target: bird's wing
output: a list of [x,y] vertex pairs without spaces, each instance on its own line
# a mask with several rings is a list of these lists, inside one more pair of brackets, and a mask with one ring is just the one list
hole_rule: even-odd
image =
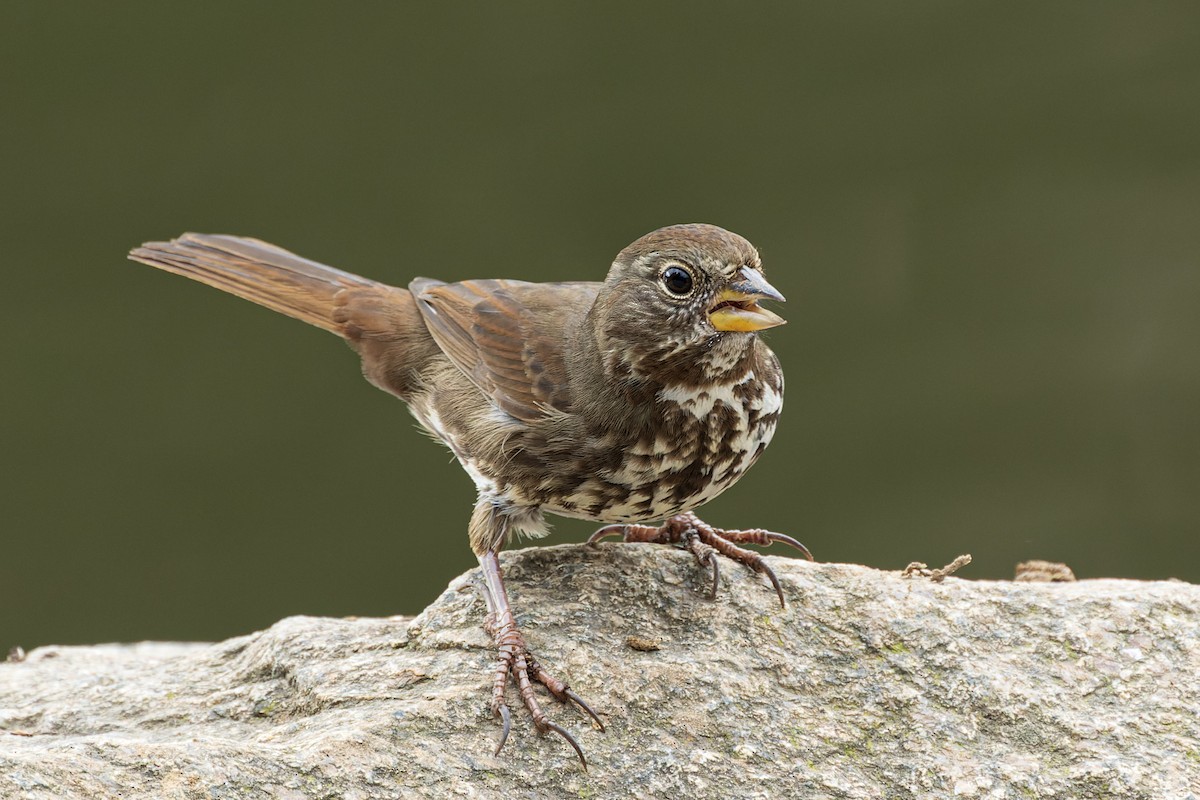
[[519,420],[532,423],[553,411],[570,412],[572,403],[565,352],[567,333],[593,304],[600,283],[533,283],[509,280],[474,280],[449,284],[419,277],[409,285],[428,329],[441,349],[498,407]]

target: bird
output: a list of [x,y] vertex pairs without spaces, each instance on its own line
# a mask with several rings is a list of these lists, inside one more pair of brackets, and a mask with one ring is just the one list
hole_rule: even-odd
[[547,533],[546,513],[603,523],[587,544],[609,537],[681,546],[712,574],[711,595],[716,596],[720,555],[766,575],[784,604],[778,579],[759,553],[741,545],[789,544],[811,560],[808,548],[790,536],[761,529],[723,530],[704,523],[693,511],[733,485],[760,456],[774,435],[782,407],[784,380],[779,360],[759,335],[785,320],[760,302],[785,299],[766,279],[758,251],[746,238],[714,225],[694,223],[659,228],[619,251],[604,280],[545,283],[482,278],[453,283],[418,277],[402,289],[297,256],[278,246],[249,237],[192,233],[134,248],[128,258],[198,281],[339,335],[359,354],[365,379],[404,401],[420,425],[449,448],[476,486],[478,497],[467,526],[469,544],[480,563],[486,612],[483,625],[495,644],[490,710],[501,723],[497,756],[507,740],[513,721],[506,694],[513,684],[538,733],[556,732],[572,747],[586,771],[587,761],[577,739],[544,711],[533,686],[541,684],[556,701],[579,707],[603,731],[601,716],[530,652],[508,599],[498,554],[518,534],[536,537]]

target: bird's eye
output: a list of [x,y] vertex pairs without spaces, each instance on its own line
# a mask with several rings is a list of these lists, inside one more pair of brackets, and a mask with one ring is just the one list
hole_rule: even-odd
[[670,266],[662,272],[660,279],[667,291],[677,296],[684,296],[690,293],[693,287],[693,280],[691,274],[684,268],[677,266]]

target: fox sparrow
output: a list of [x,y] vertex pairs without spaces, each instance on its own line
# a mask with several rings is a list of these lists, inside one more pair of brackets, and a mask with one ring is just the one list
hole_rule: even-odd
[[[422,277],[400,289],[316,263],[260,240],[228,236],[188,234],[170,242],[148,243],[132,251],[130,258],[205,283],[343,336],[361,357],[364,375],[373,384],[405,401],[419,422],[451,449],[478,488],[478,500],[468,526],[469,543],[481,562],[488,613],[485,625],[498,649],[490,708],[503,721],[498,753],[512,725],[505,690],[512,679],[539,732],[551,730],[565,738],[587,766],[575,737],[549,719],[534,695],[533,683],[541,683],[559,701],[576,703],[603,729],[600,719],[567,684],[551,675],[529,652],[507,598],[497,553],[515,534],[542,535],[546,530],[543,512],[607,522],[589,541],[616,534],[626,540],[678,544],[690,550],[717,582],[717,553],[766,574],[784,602],[778,580],[759,555],[738,545],[785,542],[812,558],[797,540],[764,530],[714,530],[691,512],[732,485],[761,454],[774,433],[782,403],[783,377],[778,360],[756,333],[785,322],[757,301],[785,299],[764,278],[758,253],[746,239],[712,225],[692,224],[667,227],[642,237],[619,253],[604,282],[531,283],[512,280],[473,280],[450,284]],[[643,525],[647,520],[666,520],[661,527]]]

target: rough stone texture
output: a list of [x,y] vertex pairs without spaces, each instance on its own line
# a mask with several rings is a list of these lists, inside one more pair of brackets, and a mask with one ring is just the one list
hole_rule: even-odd
[[217,644],[147,644],[39,648],[21,662],[0,664],[0,798],[508,798],[561,797],[817,798],[1186,798],[1200,795],[1200,587],[1182,583],[1103,580],[1050,584],[911,579],[867,568],[773,558],[790,603],[782,612],[765,580],[725,563],[718,600],[705,599],[706,578],[686,553],[649,545],[606,544],[598,548],[562,547],[509,552],[503,558],[512,597],[532,648],[604,716],[608,732],[591,729],[580,713],[546,700],[555,718],[575,733],[591,760],[587,774],[561,739],[535,734],[513,696],[516,726],[502,756],[492,756],[498,731],[486,708],[492,660],[473,572],[459,578],[417,619],[285,619],[268,630]]

